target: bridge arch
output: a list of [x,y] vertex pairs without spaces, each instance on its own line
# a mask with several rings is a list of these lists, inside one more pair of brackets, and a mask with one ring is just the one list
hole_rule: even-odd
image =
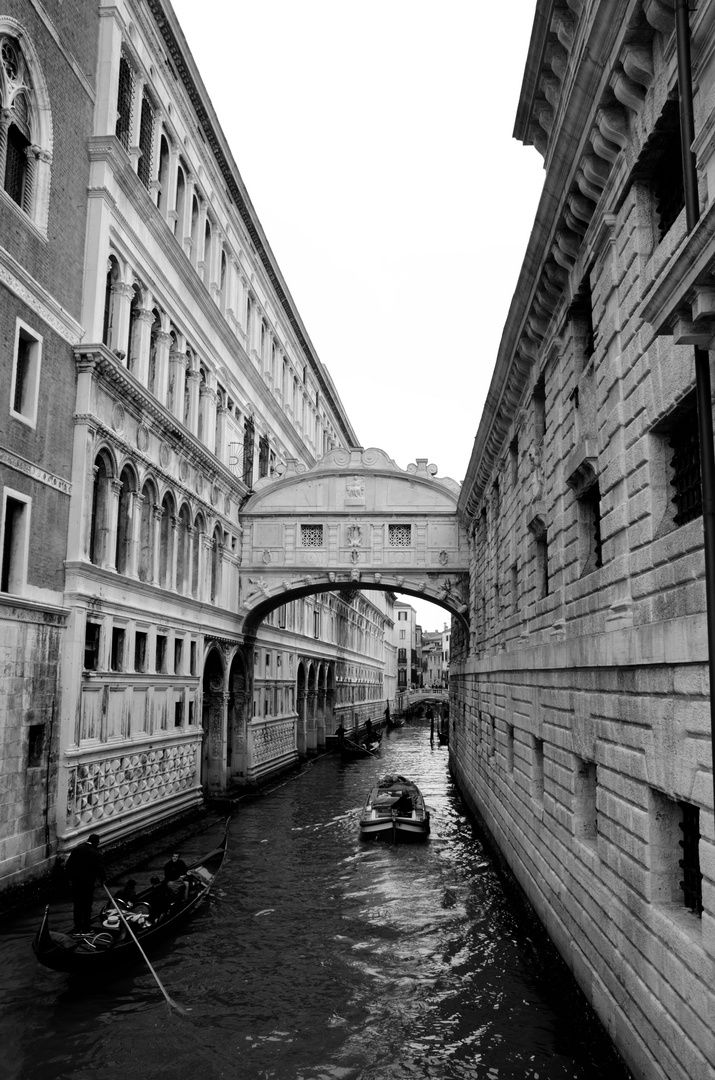
[[250,637],[268,613],[286,603],[315,593],[348,589],[393,591],[428,600],[455,616],[468,632],[468,537],[456,513],[460,487],[453,479],[436,477],[437,468],[421,458],[404,471],[379,448],[330,451],[311,469],[290,459],[281,475],[261,480],[240,511],[243,526],[242,551],[243,585],[238,610],[244,633]]

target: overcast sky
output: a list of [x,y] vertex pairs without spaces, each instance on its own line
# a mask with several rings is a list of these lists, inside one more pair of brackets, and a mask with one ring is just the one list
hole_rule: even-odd
[[[359,0],[173,0],[173,5],[270,244],[316,350],[328,368],[362,447],[380,446],[403,468],[418,457],[427,457],[439,474],[463,481],[507,314],[543,183],[542,160],[535,150],[514,141],[512,134],[536,0]],[[420,613],[423,629],[440,629],[448,613],[407,596]]]

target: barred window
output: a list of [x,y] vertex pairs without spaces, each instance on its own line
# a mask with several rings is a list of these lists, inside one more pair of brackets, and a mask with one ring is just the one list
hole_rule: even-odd
[[131,114],[134,83],[134,76],[131,66],[123,55],[120,59],[117,107],[117,117],[115,133],[123,147],[128,150],[130,145],[131,133]]
[[702,893],[702,876],[699,859],[699,842],[700,838],[699,823],[699,809],[691,804],[681,801],[679,805],[682,815],[679,826],[683,835],[679,843],[682,850],[682,857],[679,861],[679,865],[682,871],[682,879],[679,884],[683,894],[683,901],[686,907],[695,914],[700,916],[703,910]]
[[243,459],[243,480],[247,487],[251,488],[253,484],[253,462],[254,464],[255,426],[253,418],[250,416],[245,419],[244,432]]
[[301,544],[302,547],[323,547],[323,524],[319,525],[300,525]]
[[393,524],[388,524],[388,542],[389,546],[394,548],[411,547],[411,525]]
[[674,491],[672,499],[675,509],[674,520],[676,525],[685,524],[701,516],[703,512],[698,425],[696,400],[693,392],[678,410],[668,433],[668,445],[672,451],[670,483]]
[[269,452],[270,454],[269,441],[267,435],[262,435],[259,440],[259,477],[262,478],[268,475],[269,469]]
[[139,146],[141,153],[138,164],[138,176],[143,185],[148,189],[151,180],[152,172],[154,117],[154,113],[151,103],[145,94],[142,99],[140,122]]
[[597,479],[580,495],[578,500],[580,512],[582,543],[582,576],[602,566],[601,514],[600,505],[600,491]]

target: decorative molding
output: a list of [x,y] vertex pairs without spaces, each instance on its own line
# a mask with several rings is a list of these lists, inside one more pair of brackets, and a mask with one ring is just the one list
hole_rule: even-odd
[[18,263],[8,251],[0,246],[0,281],[32,310],[65,341],[72,346],[77,346],[84,335],[84,329],[50,294],[42,285],[29,275],[25,269]]
[[70,495],[72,490],[71,482],[55,475],[18,455],[4,447],[0,447],[0,463],[14,469],[19,472],[66,495]]

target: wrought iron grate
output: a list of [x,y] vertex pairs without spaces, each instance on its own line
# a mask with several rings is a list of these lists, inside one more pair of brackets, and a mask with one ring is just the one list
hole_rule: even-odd
[[669,444],[673,452],[671,460],[671,484],[675,492],[672,499],[676,509],[674,520],[678,526],[702,516],[702,487],[701,482],[699,441],[696,408],[690,408],[680,418],[669,434]]
[[699,809],[691,804],[680,801],[679,805],[682,813],[682,819],[679,826],[683,834],[683,838],[678,842],[683,852],[683,857],[678,861],[683,873],[683,877],[679,884],[682,891],[685,906],[697,915],[701,915],[703,909],[702,894],[702,874],[700,870],[699,855],[699,842],[700,838],[699,823]]

